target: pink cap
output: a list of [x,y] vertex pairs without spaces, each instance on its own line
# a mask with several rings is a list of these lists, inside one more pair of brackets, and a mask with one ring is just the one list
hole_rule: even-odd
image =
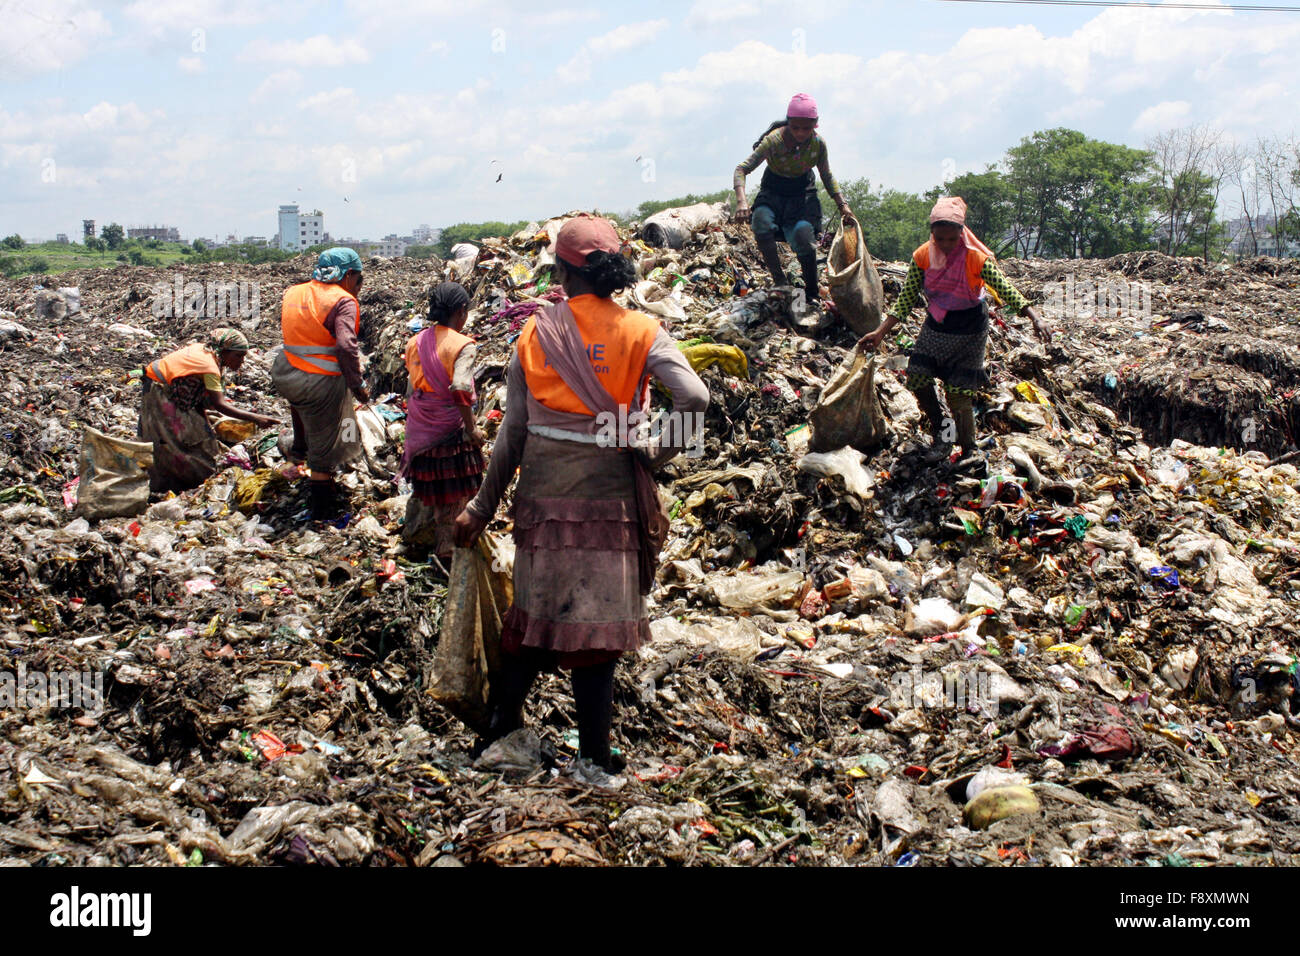
[[815,100],[809,95],[805,93],[796,93],[790,102],[787,111],[787,118],[803,118],[818,119],[818,112]]
[[560,229],[556,238],[555,253],[557,257],[574,266],[581,267],[586,265],[587,256],[592,252],[599,250],[611,253],[619,252],[621,244],[617,231],[609,220],[583,213],[566,222]]

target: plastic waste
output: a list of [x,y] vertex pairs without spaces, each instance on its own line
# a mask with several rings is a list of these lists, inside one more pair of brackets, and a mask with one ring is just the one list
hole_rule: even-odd
[[837,476],[843,480],[847,489],[860,497],[867,497],[874,484],[873,477],[861,466],[865,458],[862,452],[850,447],[843,447],[831,452],[811,452],[803,456],[798,463],[799,470],[825,477]]

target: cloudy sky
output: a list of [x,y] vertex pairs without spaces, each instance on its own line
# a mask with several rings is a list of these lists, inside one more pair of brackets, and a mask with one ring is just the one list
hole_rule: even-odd
[[642,200],[729,188],[733,168],[796,90],[817,97],[835,176],[917,191],[996,160],[1025,134],[1060,124],[1135,147],[1161,128],[1208,122],[1241,139],[1295,131],[1300,14],[970,3],[731,0],[547,7],[532,0],[281,0],[0,0],[0,234],[79,236],[81,219],[176,225],[185,236],[274,235],[280,202],[321,208],[334,237],[376,238],[424,223],[541,218],[575,208],[629,209]]

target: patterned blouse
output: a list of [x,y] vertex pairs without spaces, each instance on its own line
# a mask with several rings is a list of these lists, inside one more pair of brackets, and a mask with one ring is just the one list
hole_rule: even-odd
[[828,193],[838,203],[842,198],[837,184],[830,170],[826,142],[815,132],[805,144],[789,144],[783,134],[786,127],[774,129],[762,138],[753,153],[735,169],[733,184],[737,190],[744,188],[746,177],[765,161],[774,174],[790,178],[802,176],[815,166]]
[[[985,262],[980,276],[984,283],[996,292],[998,296],[1013,313],[1018,313],[1028,303],[999,269],[994,259],[990,257]],[[901,293],[890,313],[901,320],[907,318],[910,312],[918,303],[924,280],[924,272],[913,258],[910,264]]]

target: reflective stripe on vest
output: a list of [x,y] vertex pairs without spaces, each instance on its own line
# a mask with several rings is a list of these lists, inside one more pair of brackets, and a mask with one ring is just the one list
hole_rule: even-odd
[[[977,298],[984,287],[984,282],[981,275],[985,263],[989,257],[978,249],[967,247],[966,270],[967,281],[973,298]],[[930,258],[929,249],[931,243],[927,242],[918,247],[913,254],[913,259],[923,272],[929,269]]]
[[[648,376],[645,367],[649,351],[660,329],[657,321],[641,313],[624,309],[609,299],[600,299],[594,296],[580,296],[569,303],[576,319],[578,330],[598,379],[618,405],[634,408]],[[530,317],[517,342],[517,351],[530,393],[542,405],[556,411],[591,416],[595,415],[562,380],[559,375],[547,362],[535,332],[535,319]]]
[[215,357],[205,346],[195,343],[161,357],[148,365],[147,373],[152,380],[161,384],[171,384],[176,378],[193,375],[220,374],[220,370]]
[[[287,288],[282,299],[281,323],[285,355],[290,364],[301,370],[315,374],[340,375],[336,340],[324,324],[330,313],[340,301],[354,297],[339,285],[314,280]],[[359,334],[360,318],[358,309],[355,331]]]

